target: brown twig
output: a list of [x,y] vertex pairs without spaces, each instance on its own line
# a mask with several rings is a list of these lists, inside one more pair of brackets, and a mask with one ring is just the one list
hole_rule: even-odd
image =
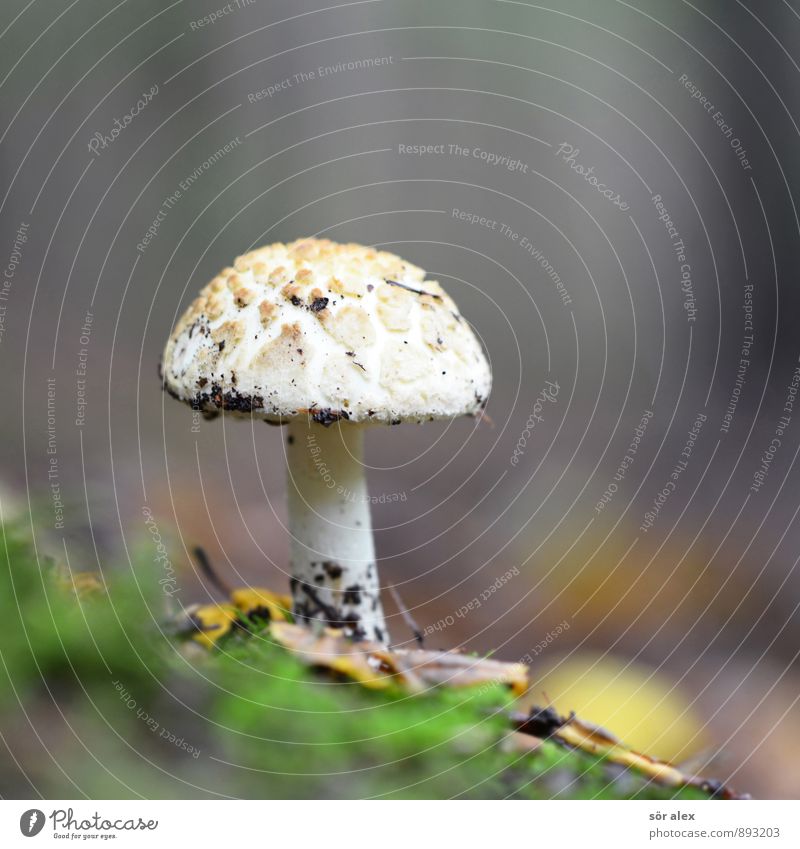
[[495,423],[491,417],[482,409],[481,409],[475,414],[475,418],[478,420],[479,424],[487,424],[491,429],[495,429]]
[[411,631],[417,643],[420,647],[424,647],[424,636],[418,625],[404,604],[398,592],[394,586],[390,584],[389,591],[404,621]]
[[232,588],[214,569],[206,552],[201,546],[195,546],[192,551],[195,561],[204,577],[216,588],[227,597],[231,594]]

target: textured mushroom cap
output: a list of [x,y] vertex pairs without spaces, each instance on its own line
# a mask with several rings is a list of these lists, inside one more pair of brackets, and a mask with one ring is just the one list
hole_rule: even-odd
[[328,240],[302,239],[287,245],[277,243],[252,251],[221,272],[200,293],[173,329],[163,355],[162,375],[167,392],[208,414],[222,410],[280,421],[298,415],[309,415],[326,424],[339,419],[392,423],[475,414],[484,406],[491,387],[491,371],[478,339],[438,282],[424,280],[424,271],[390,253],[354,244],[338,244]]

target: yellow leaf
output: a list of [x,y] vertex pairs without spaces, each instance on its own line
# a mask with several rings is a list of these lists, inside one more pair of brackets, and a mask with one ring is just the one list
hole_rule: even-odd
[[274,593],[266,589],[253,587],[247,587],[234,590],[230,593],[230,600],[237,609],[247,616],[273,621],[289,621],[292,607],[292,600],[290,596]]
[[186,609],[187,617],[183,633],[191,633],[191,639],[208,649],[214,648],[219,639],[231,632],[238,620],[239,612],[235,606],[211,604],[209,605],[196,605]]

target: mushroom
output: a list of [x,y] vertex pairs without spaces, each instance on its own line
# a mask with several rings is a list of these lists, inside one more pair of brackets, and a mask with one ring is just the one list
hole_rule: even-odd
[[362,455],[364,428],[370,424],[390,425],[480,414],[491,387],[491,371],[478,339],[438,282],[426,280],[424,271],[392,254],[355,244],[339,244],[326,240],[304,239],[288,244],[269,244],[239,258],[206,286],[176,324],[168,340],[161,363],[164,389],[211,418],[219,413],[261,418],[273,424],[287,424],[288,496],[293,612],[297,621],[339,628],[354,638],[387,642]]

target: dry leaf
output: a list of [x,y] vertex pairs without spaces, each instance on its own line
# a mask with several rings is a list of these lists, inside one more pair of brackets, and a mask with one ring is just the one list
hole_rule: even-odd
[[391,664],[388,651],[380,644],[368,642],[353,642],[336,630],[328,628],[318,635],[308,628],[288,622],[273,622],[270,628],[271,635],[282,645],[311,666],[327,668],[373,689],[386,689],[394,684],[395,667]]
[[739,794],[719,782],[684,773],[676,766],[634,751],[622,743],[608,731],[591,723],[578,719],[574,714],[567,717],[561,717],[551,708],[542,709],[534,707],[528,715],[516,713],[511,715],[512,723],[517,730],[540,739],[546,738],[571,748],[605,758],[610,762],[632,769],[655,782],[668,787],[693,787],[714,796],[727,799],[750,798]]
[[499,684],[507,686],[515,695],[522,695],[529,685],[528,669],[523,663],[510,663],[467,655],[454,651],[431,651],[420,649],[397,649],[392,652],[397,668],[405,675],[412,675],[421,680],[428,686],[470,687]]
[[440,686],[457,687],[474,687],[498,684],[505,685],[518,694],[524,691],[528,684],[527,668],[523,664],[502,662],[470,656],[455,652],[415,650],[391,650],[378,643],[366,641],[353,642],[338,630],[328,628],[319,634],[303,626],[275,621],[270,629],[275,639],[310,665],[328,668],[373,688],[385,688],[394,684],[410,692],[420,692],[428,688]]

